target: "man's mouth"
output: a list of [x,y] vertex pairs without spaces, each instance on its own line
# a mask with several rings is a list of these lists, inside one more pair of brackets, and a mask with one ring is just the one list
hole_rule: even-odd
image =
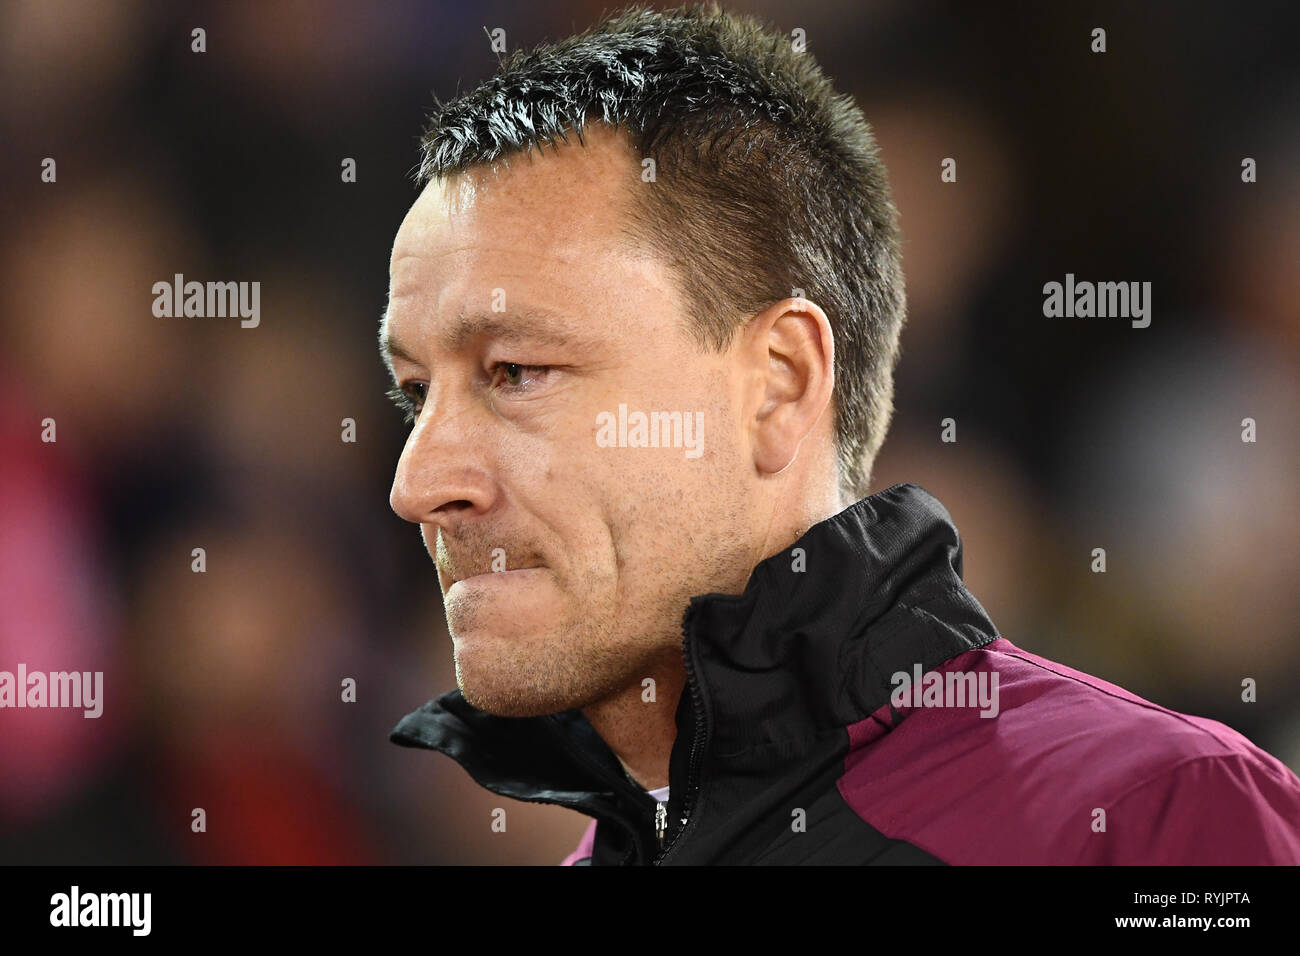
[[531,566],[522,568],[482,572],[455,579],[447,589],[446,596],[450,597],[453,591],[482,590],[502,587],[506,587],[529,582],[545,572],[545,568],[538,566]]
[[479,572],[461,577],[452,577],[452,584],[458,583],[489,575],[507,575],[522,571],[539,570],[540,568],[536,566],[528,566],[520,568],[512,568],[504,569],[499,571],[491,570],[483,572]]

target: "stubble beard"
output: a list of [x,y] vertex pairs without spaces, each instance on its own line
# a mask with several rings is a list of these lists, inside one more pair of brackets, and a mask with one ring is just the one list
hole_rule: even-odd
[[467,702],[478,710],[504,717],[533,717],[589,707],[640,683],[649,672],[650,661],[663,650],[662,639],[655,641],[655,626],[643,615],[634,631],[611,615],[592,611],[564,616],[558,623],[522,622],[513,634],[476,635],[471,648],[464,647],[451,630],[457,684]]

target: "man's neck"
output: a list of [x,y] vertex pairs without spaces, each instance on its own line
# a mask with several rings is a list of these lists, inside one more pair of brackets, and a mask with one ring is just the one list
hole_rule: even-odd
[[[657,789],[669,785],[669,761],[676,734],[676,709],[687,680],[679,645],[669,649],[621,692],[583,709],[584,716],[619,759],[625,771],[645,790]],[[753,564],[788,547],[813,525],[848,507],[848,503],[836,487],[827,484],[825,495],[818,501],[804,501],[801,508],[771,509],[772,522],[761,539],[749,568],[730,591],[724,586],[716,589],[728,593],[741,593]],[[647,677],[653,680],[653,694],[644,682]]]
[[[669,760],[676,733],[675,716],[678,702],[685,685],[685,669],[679,649],[674,649],[674,655],[657,662],[633,684],[621,692],[583,709],[584,716],[619,759],[625,770],[642,788],[650,791],[669,784]],[[646,677],[654,681],[653,685],[643,684]]]

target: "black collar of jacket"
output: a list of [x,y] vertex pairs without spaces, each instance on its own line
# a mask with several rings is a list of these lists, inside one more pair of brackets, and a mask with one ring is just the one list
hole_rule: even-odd
[[[740,795],[778,781],[823,774],[811,763],[841,761],[847,748],[846,726],[866,718],[889,701],[893,673],[933,669],[954,656],[987,644],[999,636],[981,607],[961,583],[961,537],[942,503],[914,484],[901,484],[864,499],[812,527],[789,548],[757,564],[742,595],[696,595],[685,610],[683,631],[688,680],[676,713],[678,733],[670,761],[669,847],[675,844],[684,808],[695,830],[695,819],[707,812],[719,833],[725,820],[741,821]],[[508,798],[564,805],[601,820],[595,862],[649,862],[656,859],[652,798],[627,778],[617,758],[578,710],[536,718],[502,718],[476,710],[454,689],[404,717],[389,736],[394,743],[439,751],[457,760],[481,786]]]

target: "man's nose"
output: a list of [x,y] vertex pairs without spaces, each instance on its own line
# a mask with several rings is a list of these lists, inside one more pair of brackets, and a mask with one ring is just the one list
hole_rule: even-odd
[[470,407],[465,405],[434,407],[430,404],[422,410],[409,435],[398,463],[390,496],[390,505],[398,515],[413,523],[445,525],[449,521],[489,509],[492,502],[492,487],[487,466],[486,444]]

